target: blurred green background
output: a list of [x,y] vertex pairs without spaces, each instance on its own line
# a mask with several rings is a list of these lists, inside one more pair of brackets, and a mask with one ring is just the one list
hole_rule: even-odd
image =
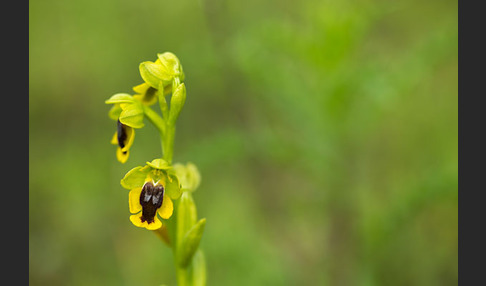
[[202,184],[194,195],[200,217],[208,218],[202,246],[207,259],[209,285],[457,285],[457,246],[458,46],[457,1],[256,1],[224,1],[29,0],[29,156],[29,277],[31,285],[176,285],[171,251],[153,234],[129,223],[128,192],[118,184],[126,171],[162,155],[157,131],[146,120],[146,127],[138,131],[129,161],[122,165],[116,161],[115,149],[110,143],[116,123],[108,118],[105,100],[115,93],[128,92],[142,82],[137,65],[143,61],[155,61],[157,53],[171,51],[179,57],[186,73],[187,100],[177,124],[174,162],[195,162],[202,175]]

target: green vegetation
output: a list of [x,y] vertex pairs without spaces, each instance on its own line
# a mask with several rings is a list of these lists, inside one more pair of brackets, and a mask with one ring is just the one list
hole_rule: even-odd
[[116,92],[125,91],[142,82],[137,66],[160,52],[171,51],[183,62],[188,99],[178,120],[173,162],[193,162],[199,169],[202,179],[194,198],[198,206],[198,216],[208,219],[200,245],[206,261],[208,285],[394,285],[457,285],[457,149],[458,143],[457,62],[458,40],[457,1],[178,1],[82,1],[38,0],[29,2],[29,146],[29,278],[32,285],[176,285],[172,253],[154,234],[133,226],[129,219],[128,191],[120,186],[121,174],[162,155],[156,128],[149,124],[139,131],[127,163],[120,165],[115,156],[115,148],[110,142],[117,124],[106,116],[111,107],[102,103]]

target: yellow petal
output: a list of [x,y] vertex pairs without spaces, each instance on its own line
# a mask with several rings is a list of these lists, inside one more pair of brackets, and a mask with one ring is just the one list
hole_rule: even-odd
[[129,156],[129,152],[128,150],[124,152],[123,150],[122,152],[122,148],[118,147],[117,150],[117,151],[116,155],[119,162],[124,163],[126,162]]
[[147,224],[146,229],[151,230],[155,230],[160,228],[161,226],[162,228],[162,223],[158,217],[156,215],[154,218],[154,222],[153,222],[149,224],[147,222],[143,222]]
[[134,87],[133,86],[133,91],[134,91],[138,94],[143,94],[147,91],[150,86],[146,83],[141,83],[143,84],[138,85]]
[[142,187],[138,188],[136,188],[130,191],[129,194],[129,208],[131,213],[137,213],[141,211],[142,209],[142,207],[140,203],[140,197],[142,189]]
[[158,98],[157,98],[156,94],[152,95],[151,97],[147,96],[144,97],[144,101],[146,105],[150,106],[156,103]]
[[133,95],[133,97],[134,98],[141,101],[143,100],[143,95],[141,94],[137,94]]
[[128,151],[133,144],[134,140],[135,134],[134,128],[127,126],[125,126],[126,130],[127,140],[126,140],[124,148],[122,148],[122,151]]
[[111,140],[111,144],[116,145],[118,145],[117,132],[115,132],[115,133]]
[[148,106],[150,106],[156,103],[157,101],[157,97],[155,93],[155,92],[151,95],[150,96],[145,93],[146,94],[139,94],[133,95],[133,98],[135,98],[143,103]]
[[162,206],[157,210],[158,213],[162,218],[166,219],[170,218],[173,212],[173,203],[171,199],[166,195],[164,194]]
[[154,230],[159,228],[162,226],[162,222],[157,218],[157,216],[154,217],[154,222],[150,223],[150,224],[145,221],[143,222],[141,221],[142,213],[141,211],[139,214],[132,215],[130,216],[130,220],[135,226],[139,227],[143,227],[149,230]]
[[138,214],[132,215],[130,216],[130,220],[135,226],[140,227],[146,227],[144,226],[148,223],[147,222],[143,222],[143,224],[141,220],[142,214],[142,212],[141,212]]

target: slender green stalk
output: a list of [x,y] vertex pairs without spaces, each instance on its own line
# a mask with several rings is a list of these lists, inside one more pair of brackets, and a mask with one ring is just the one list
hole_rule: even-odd
[[[163,89],[159,89],[158,94],[159,102],[159,106],[161,110],[162,117],[148,106],[143,106],[144,112],[148,120],[156,127],[159,132],[161,142],[162,158],[170,164],[172,164],[175,134],[175,122],[168,122],[169,114],[170,110],[165,97],[163,93]],[[176,270],[177,286],[194,286],[197,282],[194,281],[191,269],[193,263],[191,262],[185,267],[180,266],[179,262],[180,250],[184,234],[188,229],[178,229],[181,224],[177,221],[184,218],[179,216],[179,212],[175,211],[175,215],[166,226],[167,228],[168,235],[161,232],[156,234],[173,249],[174,261]],[[177,210],[179,207],[180,199],[179,202],[174,202],[174,209]],[[202,270],[205,273],[205,266]],[[202,255],[200,259],[204,260]],[[192,219],[196,220],[197,216]]]
[[172,163],[174,144],[175,130],[175,126],[172,126],[166,125],[166,132],[164,137],[162,147],[163,145],[163,159],[167,161],[170,165]]
[[[170,164],[172,163],[174,145],[175,133],[175,126],[169,125],[167,121],[162,118],[155,112],[149,107],[144,107],[144,111],[147,117],[152,124],[159,130],[162,150],[163,158],[166,161]],[[173,249],[175,268],[176,266],[176,275],[178,286],[191,286],[191,281],[190,276],[187,268],[183,268],[179,266],[177,262],[178,260],[177,252],[178,246],[183,238],[178,235],[173,236],[176,241],[170,243]],[[160,106],[163,114],[168,114],[167,105],[161,102]],[[176,233],[176,229],[173,228],[168,230]],[[163,99],[159,100],[165,102],[165,96]],[[172,226],[176,226],[173,223]],[[164,95],[160,93],[162,96]]]
[[[161,118],[159,114],[152,110],[150,107],[143,105],[142,107],[146,117],[158,130],[161,135],[162,136],[165,134],[166,129],[166,125],[165,121]],[[162,137],[161,138],[162,141]]]
[[[176,233],[174,236],[175,240],[172,244],[174,259],[176,270],[177,286],[190,286],[191,284],[189,274],[186,268],[183,268],[178,265],[178,251],[182,238],[181,236],[177,234],[177,230],[173,228],[174,229],[169,230]],[[166,131],[165,136],[161,136],[163,153],[163,159],[165,160],[170,164],[172,163],[175,132],[175,126],[166,125]],[[177,227],[176,225],[173,226]]]
[[191,285],[187,269],[176,266],[176,276],[178,284],[178,286],[184,286]]

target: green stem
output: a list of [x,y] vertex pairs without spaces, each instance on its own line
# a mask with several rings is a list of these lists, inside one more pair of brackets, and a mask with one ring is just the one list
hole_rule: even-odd
[[166,132],[162,139],[163,157],[163,159],[167,161],[170,165],[172,162],[174,145],[175,131],[175,126],[172,126],[166,125]]
[[160,136],[163,158],[165,160],[171,165],[173,155],[173,151],[175,132],[175,126],[169,126],[165,120],[158,114],[149,107],[144,105],[143,108],[146,118],[158,129]]
[[[159,100],[159,106],[163,115],[162,117],[148,106],[143,106],[144,112],[148,120],[158,129],[160,136],[163,157],[162,158],[170,164],[172,163],[174,147],[175,131],[175,123],[171,124],[168,122],[169,108],[163,93],[163,89],[159,88],[158,94]],[[183,238],[183,234],[188,230],[178,234],[178,227],[179,223],[175,222],[179,219],[177,211],[180,200],[178,200],[179,202],[174,202],[174,215],[175,215],[167,225],[168,237],[160,237],[162,238],[171,238],[170,246],[173,248],[174,262],[176,270],[177,286],[193,286],[194,283],[190,269],[192,264],[192,261],[187,268],[179,267],[178,258],[178,250]]]
[[188,273],[187,269],[176,266],[176,271],[177,285],[180,286],[186,286],[191,284]]
[[161,135],[162,137],[164,133],[165,134],[166,129],[166,125],[165,121],[161,118],[159,114],[158,114],[149,107],[144,105],[142,107],[145,115],[148,120],[156,127]]

